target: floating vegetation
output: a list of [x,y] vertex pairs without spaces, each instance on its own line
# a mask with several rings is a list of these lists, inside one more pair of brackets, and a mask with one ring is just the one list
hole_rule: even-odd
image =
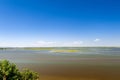
[[55,53],[59,52],[68,53],[72,53],[79,52],[79,50],[70,50],[72,49],[68,50],[59,50],[55,49],[57,50],[52,50],[49,52],[55,52]]

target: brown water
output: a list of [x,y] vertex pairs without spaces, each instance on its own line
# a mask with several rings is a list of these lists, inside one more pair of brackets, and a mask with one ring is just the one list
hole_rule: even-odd
[[25,68],[27,68],[26,67],[38,72],[40,75],[40,80],[120,80],[120,55],[119,49],[115,50],[114,49],[109,51],[105,51],[101,49],[100,51],[94,52],[96,51],[91,52],[79,53],[52,53],[48,51],[41,51],[23,50],[12,50],[0,51],[0,59],[7,59],[11,61],[12,62],[16,63],[20,69]]

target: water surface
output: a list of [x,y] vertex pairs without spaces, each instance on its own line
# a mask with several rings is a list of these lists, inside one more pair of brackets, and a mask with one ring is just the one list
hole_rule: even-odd
[[[74,52],[69,53],[67,52],[52,52],[49,50],[36,50],[18,49],[14,49],[0,50],[0,59],[6,59],[17,64],[20,69],[25,68],[27,68],[26,67],[38,72],[40,75],[41,80],[120,80],[120,48],[97,48],[93,47],[95,48],[75,48],[73,49],[80,50],[79,52],[72,53]],[[70,49],[72,48],[68,48],[66,49]]]

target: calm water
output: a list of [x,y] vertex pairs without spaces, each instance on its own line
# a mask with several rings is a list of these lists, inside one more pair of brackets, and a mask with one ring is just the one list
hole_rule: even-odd
[[[120,48],[83,48],[81,49],[83,50],[83,49],[87,51],[83,51],[78,52],[74,53],[57,53],[51,52],[48,50],[31,50],[17,49],[1,50],[0,51],[0,59],[7,59],[11,61],[19,63],[19,62],[22,63],[39,63],[37,64],[46,62],[48,63],[51,62],[48,60],[52,60],[56,62],[58,62],[54,60],[62,60],[60,61],[67,60],[74,60],[72,59],[76,60],[83,59],[83,60],[92,59],[98,58],[98,59],[100,58],[119,59],[120,57],[119,58],[120,54]],[[80,49],[82,48],[75,48],[76,49]]]
[[120,72],[120,48],[81,48],[74,48],[81,51],[80,52],[72,53],[57,53],[51,52],[48,50],[30,50],[18,49],[0,50],[0,59],[6,59],[17,64],[18,65],[20,69],[26,67],[34,70],[40,73],[42,79],[41,80],[79,80],[108,80],[106,79],[113,80],[120,80],[120,76],[119,78]]

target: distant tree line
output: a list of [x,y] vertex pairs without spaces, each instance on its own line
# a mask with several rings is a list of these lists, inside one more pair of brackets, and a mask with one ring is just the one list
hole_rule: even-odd
[[32,71],[28,69],[24,69],[21,73],[15,64],[13,63],[11,63],[7,60],[3,60],[1,61],[0,62],[0,80],[39,80],[39,77],[38,73]]

